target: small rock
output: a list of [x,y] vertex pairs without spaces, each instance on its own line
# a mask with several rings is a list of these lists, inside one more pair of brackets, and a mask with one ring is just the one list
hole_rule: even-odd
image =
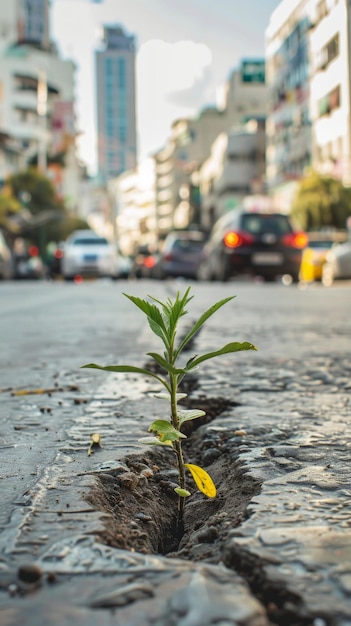
[[195,538],[198,543],[213,543],[218,537],[218,530],[213,526],[208,526],[208,527],[201,530],[196,533]]
[[216,448],[210,448],[204,452],[202,460],[204,466],[208,466],[209,465],[214,461],[221,456],[221,451]]
[[34,564],[26,564],[19,567],[17,574],[17,584],[19,591],[23,593],[32,591],[41,585],[42,577],[42,571],[40,567]]

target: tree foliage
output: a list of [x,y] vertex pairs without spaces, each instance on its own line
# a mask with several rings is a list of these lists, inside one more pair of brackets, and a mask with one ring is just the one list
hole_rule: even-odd
[[[15,174],[7,179],[7,188],[14,204],[23,215],[23,219],[19,235],[23,237],[39,247],[42,256],[45,257],[45,249],[48,242],[53,241],[58,242],[67,238],[70,233],[76,229],[89,227],[86,221],[73,215],[68,212],[62,200],[58,197],[54,186],[50,180],[35,168],[31,167],[24,171]],[[1,218],[1,204],[0,206],[0,220]]]
[[7,187],[5,187],[0,194],[0,228],[4,231],[7,238],[11,238],[11,237],[16,235],[18,231],[18,223],[14,218],[20,214],[21,210],[21,205],[12,194],[10,189]]
[[[64,211],[64,203],[58,198],[54,187],[50,180],[44,175],[34,168],[30,168],[11,176],[7,181],[12,190],[13,195],[30,211],[32,215],[36,215],[42,211],[46,210]],[[25,192],[27,199],[24,199]]]
[[332,227],[343,230],[346,226],[346,220],[351,214],[351,188],[344,186],[341,181],[330,176],[324,176],[311,169],[306,176],[300,181],[291,211],[292,218],[306,231],[322,229],[324,227]]

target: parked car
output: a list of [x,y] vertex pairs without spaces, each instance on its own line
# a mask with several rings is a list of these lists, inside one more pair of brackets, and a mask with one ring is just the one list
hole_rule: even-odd
[[172,231],[167,236],[162,247],[157,269],[161,278],[172,277],[180,277],[196,279],[199,266],[203,258],[203,251],[206,240],[205,234],[200,231]]
[[344,243],[335,245],[327,254],[325,263],[322,270],[322,284],[327,287],[331,286],[336,279],[351,279],[351,240],[349,240]]
[[323,267],[326,261],[328,251],[338,243],[345,241],[346,235],[345,231],[337,231],[333,232],[315,232],[307,233],[309,242],[307,246],[303,251],[299,277],[301,282],[309,282],[320,281],[322,278]]
[[76,230],[67,239],[63,248],[63,255],[61,261],[62,274],[65,280],[70,280],[77,276],[88,277],[105,277],[118,278],[118,252],[116,246],[105,238],[90,230]]
[[142,245],[137,248],[135,254],[130,273],[130,277],[139,279],[144,278],[161,278],[159,270],[159,262],[160,256],[159,252],[152,249],[147,245]]
[[0,230],[0,279],[8,279],[12,278],[13,274],[13,264],[12,255],[10,249],[2,232]]
[[227,281],[229,278],[245,274],[263,277],[267,281],[272,281],[283,275],[289,275],[294,282],[298,281],[302,252],[308,242],[308,237],[303,231],[296,229],[288,216],[284,214],[263,212],[251,212],[239,207],[221,217],[214,225],[209,240],[204,249],[204,258],[199,267],[198,274],[199,279]]
[[14,278],[18,280],[21,279],[39,279],[44,278],[46,271],[45,266],[40,256],[39,248],[35,244],[30,244],[22,238],[17,238],[14,243],[14,255],[13,259],[14,267]]
[[130,276],[132,268],[133,262],[132,258],[130,256],[122,255],[123,254],[119,255],[118,264],[118,277],[122,279],[126,279]]

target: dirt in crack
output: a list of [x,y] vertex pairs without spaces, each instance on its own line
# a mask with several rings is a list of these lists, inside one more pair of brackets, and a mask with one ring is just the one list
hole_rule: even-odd
[[[103,528],[99,533],[100,540],[105,544],[141,553],[162,554],[178,558],[215,563],[220,562],[223,545],[231,529],[238,526],[245,517],[248,503],[260,490],[260,484],[249,476],[238,459],[237,442],[230,432],[209,430],[197,419],[196,429],[185,443],[184,450],[187,460],[204,466],[211,475],[217,487],[217,498],[209,499],[197,491],[190,476],[187,477],[188,487],[192,494],[187,500],[185,508],[185,530],[181,540],[176,534],[177,496],[174,491],[177,481],[177,471],[175,457],[170,450],[157,448],[142,455],[128,455],[118,469],[98,474],[94,488],[86,498],[97,509],[106,514]],[[222,412],[230,402],[218,398],[206,399],[203,395],[202,399],[207,421]]]

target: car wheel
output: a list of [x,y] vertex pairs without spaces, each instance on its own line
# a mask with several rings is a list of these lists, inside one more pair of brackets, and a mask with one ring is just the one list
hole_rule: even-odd
[[229,279],[229,274],[227,266],[227,262],[226,264],[225,260],[222,260],[219,266],[217,274],[217,279],[222,282],[227,282]]
[[332,265],[326,263],[323,265],[322,272],[322,282],[323,286],[328,287],[329,287],[333,284],[334,280],[334,271]]

